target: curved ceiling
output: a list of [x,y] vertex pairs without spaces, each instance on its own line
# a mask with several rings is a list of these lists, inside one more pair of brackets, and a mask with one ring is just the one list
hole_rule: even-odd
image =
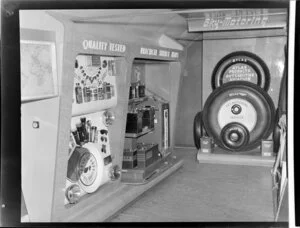
[[205,10],[188,10],[190,9],[183,10],[161,9],[130,9],[110,10],[63,10],[55,11],[67,17],[75,23],[92,24],[102,24],[121,27],[126,31],[145,37],[154,37],[159,38],[163,34],[182,45],[187,46],[192,42],[198,39],[202,35],[199,33],[189,33],[187,19],[190,14],[192,14]]

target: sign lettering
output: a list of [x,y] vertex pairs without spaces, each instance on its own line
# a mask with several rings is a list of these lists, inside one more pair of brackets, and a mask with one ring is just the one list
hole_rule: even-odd
[[122,44],[114,43],[110,43],[102,41],[90,40],[84,40],[82,43],[83,49],[88,50],[86,49],[91,49],[103,51],[107,51],[123,53],[126,51],[126,46]]
[[203,21],[203,26],[204,28],[215,29],[215,30],[226,27],[246,26],[252,25],[256,25],[265,26],[269,19],[268,16],[263,16],[257,15],[259,16],[253,16],[249,17],[247,16],[243,18],[241,17],[236,18],[231,16],[228,16],[224,18],[219,19],[211,18],[206,18],[204,22]]
[[147,55],[157,56],[157,49],[145,48],[142,47],[140,50],[140,54]]
[[165,50],[149,48],[141,47],[140,50],[140,54],[145,55],[152,56],[156,56],[170,58],[179,58],[179,54],[178,52]]
[[250,66],[246,64],[241,63],[237,63],[228,68],[224,73],[223,79],[223,83],[225,83],[231,81],[235,81],[239,80],[248,81],[255,83],[258,81],[257,74],[254,69]]
[[259,28],[275,28],[286,27],[287,15],[287,10],[283,9],[238,9],[234,10],[219,10],[208,12],[204,12],[194,17],[190,17],[188,20],[189,31],[193,32],[198,31],[230,30],[248,29]]

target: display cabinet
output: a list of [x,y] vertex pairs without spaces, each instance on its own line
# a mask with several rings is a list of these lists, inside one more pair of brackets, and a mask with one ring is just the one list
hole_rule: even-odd
[[[135,60],[133,64],[131,83],[129,90],[129,99],[126,126],[125,141],[122,168],[122,182],[125,183],[144,184],[156,174],[157,175],[163,170],[164,166],[168,166],[168,156],[171,152],[170,148],[169,103],[165,98],[153,93],[144,82],[152,79],[146,80],[146,77],[151,79],[151,75],[146,75],[146,70],[147,64],[151,64],[151,61],[146,62],[141,60]],[[164,67],[164,65],[168,65],[168,63],[160,63],[160,67]]]
[[[23,185],[24,204],[27,210],[27,219],[22,218],[22,222],[99,222],[108,220],[113,215],[146,191],[181,167],[183,162],[172,155],[172,133],[174,126],[174,119],[181,73],[181,65],[183,60],[182,51],[160,47],[152,44],[147,47],[142,47],[134,41],[141,39],[136,34],[126,34],[122,41],[118,40],[116,34],[112,34],[112,30],[98,25],[90,25],[74,23],[69,17],[59,12],[51,12],[52,20],[59,21],[65,29],[58,31],[60,37],[63,33],[63,39],[61,43],[56,40],[58,57],[56,61],[62,69],[58,68],[57,88],[55,97],[36,105],[35,109],[24,107],[22,111],[24,128],[22,133],[26,138],[26,142],[22,143],[22,149]],[[155,159],[162,161],[154,166],[142,175],[143,185],[127,185],[122,177],[124,173],[122,167],[123,162],[127,155],[124,154],[124,141],[129,140],[133,141],[143,139],[143,143],[151,146]],[[138,109],[142,108],[145,115],[143,119],[141,131],[127,133],[127,112],[131,112],[134,107]],[[148,63],[142,62],[147,78],[140,75],[135,69],[137,63],[134,59],[142,59],[148,57]],[[137,153],[139,167],[150,167],[148,159],[149,154]],[[41,153],[43,140],[35,140],[40,137],[49,138],[46,145],[51,144]],[[129,92],[132,87],[138,88],[137,96],[129,98]],[[45,127],[39,113],[46,116],[52,114]],[[148,56],[149,49],[156,50],[157,56]],[[26,128],[34,126],[40,122],[40,130]],[[34,140],[37,147],[30,152],[30,146]],[[135,81],[131,80],[131,74],[136,76]],[[99,28],[103,29],[104,33],[99,33]],[[30,117],[38,114],[39,118]],[[115,29],[116,33],[124,33]],[[44,203],[41,209],[40,202]],[[175,81],[170,84],[171,79]],[[30,160],[32,156],[36,158]]]

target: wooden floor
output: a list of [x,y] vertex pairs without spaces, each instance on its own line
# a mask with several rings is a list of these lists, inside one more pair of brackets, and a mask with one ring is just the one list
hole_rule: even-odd
[[271,167],[218,164],[199,164],[196,160],[196,149],[187,150],[183,149],[177,149],[174,154],[184,159],[183,167],[141,196],[141,197],[110,220],[112,222],[186,222],[190,221],[203,222],[253,221],[264,222],[272,222],[274,218],[273,212],[272,193],[272,186],[270,175]]

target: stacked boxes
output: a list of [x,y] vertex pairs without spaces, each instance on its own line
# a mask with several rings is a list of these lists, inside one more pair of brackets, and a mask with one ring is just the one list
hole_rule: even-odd
[[138,167],[141,168],[145,168],[152,164],[160,158],[160,154],[158,148],[158,144],[139,144],[138,147],[137,153]]
[[136,167],[137,165],[137,150],[133,150],[125,149],[123,155],[123,159],[122,168],[125,169],[132,169]]

